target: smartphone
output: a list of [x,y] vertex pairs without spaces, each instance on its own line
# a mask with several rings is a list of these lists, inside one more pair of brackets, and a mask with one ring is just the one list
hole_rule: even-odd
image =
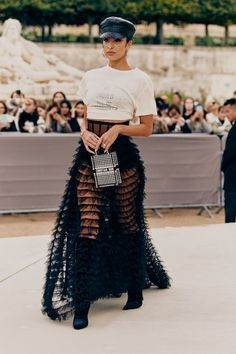
[[203,106],[200,104],[198,104],[195,109],[197,110],[195,111],[203,111]]
[[6,114],[2,114],[1,116],[0,114],[0,119],[3,124],[6,124],[7,122],[7,115]]

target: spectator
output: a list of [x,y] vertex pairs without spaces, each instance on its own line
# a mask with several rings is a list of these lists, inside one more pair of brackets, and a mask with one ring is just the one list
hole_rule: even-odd
[[188,125],[180,113],[179,107],[175,105],[171,105],[168,110],[168,116],[165,120],[171,133],[191,133],[191,131]]
[[63,116],[58,108],[58,104],[55,102],[49,106],[48,109],[46,117],[46,122],[47,130],[50,132],[72,133],[72,130],[68,122],[68,119]]
[[194,104],[194,101],[192,97],[188,97],[184,100],[183,111],[183,118],[186,120],[190,119],[195,113],[196,112]]
[[218,120],[215,120],[212,124],[212,132],[217,135],[219,136],[223,136],[224,134],[228,133],[232,126],[225,114],[225,106],[219,106],[218,109],[217,113],[218,117]]
[[84,118],[85,109],[85,105],[83,101],[81,100],[80,100],[75,103],[77,104],[75,104],[73,109],[74,115],[77,118]]
[[6,106],[7,104],[9,114],[16,116],[19,111],[22,111],[22,108],[24,101],[25,96],[24,95],[21,91],[22,90],[17,90],[13,92],[12,93],[10,97],[11,98],[6,101]]
[[56,91],[53,95],[52,100],[52,104],[56,103],[58,108],[59,108],[60,104],[60,103],[62,100],[66,100],[66,95],[61,91]]
[[37,112],[40,118],[41,117],[45,122],[46,120],[47,110],[47,106],[44,104],[38,104],[37,107]]
[[78,100],[72,110],[72,113],[71,118],[69,122],[71,128],[73,132],[79,132],[80,130],[80,125],[82,121],[84,118],[85,109],[85,105],[83,101],[81,100]]
[[168,111],[169,105],[160,97],[158,97],[154,100],[156,101],[157,111],[157,115],[160,117],[166,117],[168,115]]
[[23,107],[23,111],[20,113],[19,118],[19,128],[21,132],[28,133],[44,133],[46,130],[46,125],[43,119],[44,118],[39,117],[37,110],[37,103],[35,99],[31,98],[26,98]]
[[208,96],[205,103],[205,108],[207,112],[206,116],[206,120],[212,125],[218,122],[218,107],[219,107],[216,101],[213,97],[209,96]]
[[13,116],[15,117],[15,122],[16,128],[18,131],[20,130],[18,122],[19,120],[19,116],[23,109],[23,105],[25,97],[21,90],[15,90],[17,91],[13,91],[10,97],[10,99],[7,99],[6,102],[8,109],[8,113]]
[[0,131],[2,132],[17,131],[16,126],[14,120],[14,116],[9,115],[6,103],[4,101],[0,101]]
[[161,98],[164,102],[165,103],[169,106],[169,99],[167,95],[162,95]]
[[153,134],[164,134],[169,133],[169,131],[168,126],[166,122],[163,118],[158,115],[154,115],[153,120]]
[[188,125],[192,133],[205,133],[209,134],[212,132],[212,128],[211,126],[206,120],[204,116],[204,111],[200,109],[198,109],[190,118],[186,120],[186,122]]
[[168,109],[168,105],[164,100],[162,97],[158,97],[154,100],[156,101],[157,110],[157,114],[158,115],[154,116],[153,123],[153,134],[168,133],[169,131],[167,123],[165,119],[167,117]]
[[236,218],[236,142],[236,123],[235,125],[236,117],[236,98],[232,98],[224,102],[225,112],[226,116],[232,124],[232,128],[229,132],[226,142],[225,150],[224,151],[222,160],[221,169],[224,173],[224,180],[225,202],[225,223],[235,222]]
[[181,115],[183,115],[183,103],[181,94],[177,91],[175,92],[174,92],[172,100],[172,104],[173,104],[178,107]]
[[60,111],[61,116],[66,120],[68,121],[71,117],[72,112],[71,111],[72,107],[71,102],[66,99],[62,99],[64,100],[60,101],[59,105]]

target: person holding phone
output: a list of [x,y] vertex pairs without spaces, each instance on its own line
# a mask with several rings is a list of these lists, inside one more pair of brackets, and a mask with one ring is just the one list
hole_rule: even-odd
[[3,132],[17,131],[16,126],[14,119],[14,117],[8,114],[8,111],[7,106],[5,102],[1,100],[0,103],[0,131]]

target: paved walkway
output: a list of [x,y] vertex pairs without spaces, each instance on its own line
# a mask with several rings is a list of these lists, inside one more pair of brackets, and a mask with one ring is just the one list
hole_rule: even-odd
[[78,331],[72,329],[72,318],[62,322],[55,322],[40,313],[41,291],[45,268],[44,262],[49,236],[43,236],[4,238],[0,239],[0,272],[1,354],[8,354],[127,354],[236,354],[235,330],[236,326],[236,278],[235,274],[236,264],[236,224],[199,227],[152,229],[153,238],[173,280],[173,287],[167,290],[149,289],[145,290],[143,307],[133,311],[121,311],[126,299],[125,295],[118,299],[100,300],[91,307],[88,328]]

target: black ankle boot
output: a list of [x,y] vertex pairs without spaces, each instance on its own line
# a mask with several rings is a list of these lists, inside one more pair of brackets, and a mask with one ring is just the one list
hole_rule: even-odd
[[86,302],[85,304],[81,305],[77,308],[76,307],[73,321],[73,325],[74,329],[80,329],[84,328],[88,326],[88,314],[90,306],[90,302]]
[[126,304],[123,308],[123,310],[135,309],[141,307],[142,305],[143,296],[142,295],[142,290],[138,290],[134,291],[128,291],[128,299]]

